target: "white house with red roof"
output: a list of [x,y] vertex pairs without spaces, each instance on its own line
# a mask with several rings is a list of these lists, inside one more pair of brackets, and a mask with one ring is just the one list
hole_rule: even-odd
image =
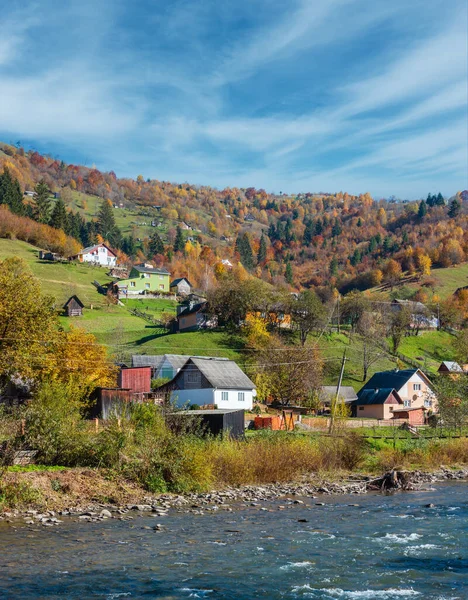
[[91,263],[102,266],[111,267],[116,266],[117,256],[106,244],[102,243],[84,249],[75,257],[81,262]]

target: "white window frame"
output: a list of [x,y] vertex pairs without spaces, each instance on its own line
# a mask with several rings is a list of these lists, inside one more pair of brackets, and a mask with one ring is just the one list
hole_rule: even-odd
[[150,289],[151,285],[150,287],[150,283],[145,283],[145,289]]
[[238,392],[238,401],[240,402],[244,402],[245,400],[245,392]]
[[413,390],[416,391],[421,391],[422,387],[420,383],[414,383],[413,386]]
[[411,400],[404,400],[404,406],[408,408],[411,407]]
[[130,282],[130,287],[136,287],[136,283],[133,281]]
[[222,391],[221,394],[221,401],[226,402],[229,400],[229,392],[227,391]]

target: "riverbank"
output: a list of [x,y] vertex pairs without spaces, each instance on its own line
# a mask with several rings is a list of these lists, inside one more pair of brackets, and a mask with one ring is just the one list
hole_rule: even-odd
[[10,505],[5,504],[0,516],[0,520],[10,521],[22,518],[29,525],[41,524],[47,526],[60,524],[60,517],[72,517],[84,522],[94,522],[112,518],[127,520],[132,518],[131,511],[150,512],[157,516],[166,516],[169,511],[199,514],[221,510],[232,512],[235,505],[248,504],[254,506],[284,498],[300,503],[299,497],[317,500],[317,505],[323,504],[320,500],[327,496],[348,494],[363,495],[369,492],[397,489],[415,491],[439,482],[468,480],[468,468],[453,468],[443,467],[435,471],[390,471],[379,477],[359,473],[321,474],[312,474],[296,482],[260,485],[230,486],[204,493],[150,495],[135,483],[121,479],[106,471],[87,469],[71,469],[7,473],[4,478],[4,489],[11,490]]

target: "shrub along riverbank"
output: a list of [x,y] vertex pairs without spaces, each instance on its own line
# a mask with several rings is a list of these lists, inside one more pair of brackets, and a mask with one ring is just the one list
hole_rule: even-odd
[[[125,418],[111,420],[97,433],[92,423],[82,418],[82,406],[69,391],[51,383],[46,385],[29,406],[1,415],[0,420],[4,466],[0,468],[0,509],[35,505],[54,507],[89,501],[117,503],[136,500],[147,494],[204,492],[229,486],[254,485],[325,479],[331,481],[345,478],[351,474],[379,474],[393,468],[434,470],[442,466],[468,465],[468,440],[463,438],[450,440],[368,440],[358,433],[342,431],[334,437],[287,432],[264,432],[241,441],[203,436],[196,417],[178,417],[150,404],[134,405]],[[35,467],[8,467],[13,451],[32,447],[37,451]]]

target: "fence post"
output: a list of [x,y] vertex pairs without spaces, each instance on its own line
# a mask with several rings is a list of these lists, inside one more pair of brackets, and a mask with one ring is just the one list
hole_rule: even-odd
[[24,436],[25,434],[25,419],[22,419],[21,422],[21,435]]
[[121,427],[121,420],[119,417],[117,421],[118,425],[118,428],[120,431]]
[[99,430],[99,418],[95,418],[95,430],[97,434]]

